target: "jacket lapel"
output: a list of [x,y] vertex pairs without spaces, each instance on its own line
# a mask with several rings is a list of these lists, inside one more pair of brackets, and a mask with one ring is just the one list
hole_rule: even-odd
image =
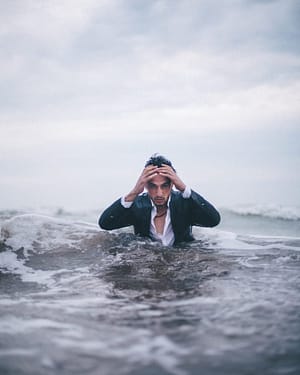
[[175,240],[177,236],[177,230],[178,216],[176,208],[176,196],[172,191],[171,193],[171,197],[169,205],[170,209],[170,217],[173,230],[175,236]]
[[152,206],[150,197],[147,194],[145,201],[144,211],[144,215],[141,219],[142,221],[142,225],[143,235],[149,236],[150,233],[151,217]]

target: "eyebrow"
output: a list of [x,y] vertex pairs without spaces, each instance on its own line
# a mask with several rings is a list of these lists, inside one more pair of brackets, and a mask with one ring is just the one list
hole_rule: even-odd
[[148,182],[148,185],[151,187],[156,187],[156,188],[160,186],[161,187],[163,187],[170,186],[170,183],[168,182],[164,182],[163,184],[159,185],[156,184],[151,182]]

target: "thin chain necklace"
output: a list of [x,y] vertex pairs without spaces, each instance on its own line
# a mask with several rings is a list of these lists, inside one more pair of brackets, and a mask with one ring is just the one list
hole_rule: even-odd
[[159,214],[157,213],[155,217],[156,218],[162,217],[162,216],[166,215],[167,211],[167,207],[163,212]]

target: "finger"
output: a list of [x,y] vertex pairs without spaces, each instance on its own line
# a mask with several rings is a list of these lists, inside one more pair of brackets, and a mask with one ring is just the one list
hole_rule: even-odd
[[152,172],[150,173],[146,173],[148,174],[144,175],[144,179],[147,180],[148,180],[154,177],[159,173],[156,172]]
[[157,175],[157,172],[156,172],[154,173],[153,173],[146,177],[145,181],[147,182],[151,180],[151,179]]
[[149,173],[147,172],[151,173],[153,171],[158,169],[158,167],[153,165],[149,166],[147,166],[144,170],[143,172],[145,173]]
[[174,180],[174,176],[168,173],[162,173],[164,172],[158,174],[161,175],[159,176],[165,177],[172,181]]
[[175,174],[173,170],[168,169],[161,167],[160,169],[159,167],[158,173],[162,175],[175,176]]
[[162,164],[162,165],[159,169],[167,170],[172,172],[175,173],[173,169],[173,168],[168,165],[164,164]]
[[156,166],[154,166],[150,168],[145,168],[145,169],[143,173],[144,176],[147,176],[154,173],[157,173],[158,167]]
[[161,168],[165,168],[174,172],[173,168],[170,166],[166,164],[162,164],[161,167]]

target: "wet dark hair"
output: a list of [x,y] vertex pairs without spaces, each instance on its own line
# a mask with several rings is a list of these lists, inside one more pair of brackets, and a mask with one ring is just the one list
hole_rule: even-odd
[[171,161],[164,157],[164,156],[157,153],[156,153],[152,155],[146,163],[145,166],[146,167],[150,165],[161,167],[163,163],[164,164],[170,166],[176,173],[176,171],[171,162]]

